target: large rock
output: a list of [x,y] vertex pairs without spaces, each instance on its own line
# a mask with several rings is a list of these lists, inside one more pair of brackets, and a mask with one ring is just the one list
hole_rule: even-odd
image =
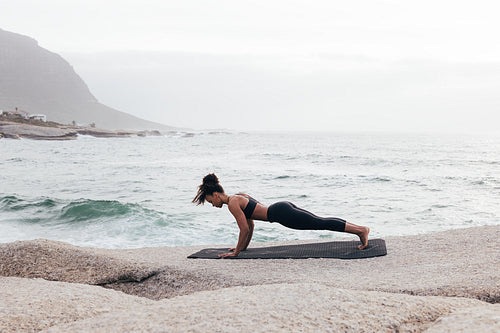
[[500,332],[500,304],[493,305],[479,305],[476,307],[469,307],[458,310],[449,315],[439,318],[429,329],[424,332],[429,333],[468,333],[472,332],[491,333],[496,333]]
[[25,124],[12,124],[4,125],[0,124],[0,133],[7,138],[11,138],[15,139],[22,138],[34,139],[53,140],[62,140],[75,139],[77,136],[77,131],[68,129],[64,129],[53,127],[48,127],[36,126]]
[[39,140],[68,140],[77,138],[78,135],[86,135],[103,138],[140,136],[142,137],[150,135],[158,136],[162,134],[158,131],[140,131],[140,132],[128,130],[110,130],[86,127],[63,125],[60,124],[51,126],[35,125],[27,123],[21,123],[10,121],[0,120],[0,138],[5,137],[5,138],[18,139],[23,138]]
[[91,248],[80,247],[61,242],[39,239],[38,240],[20,241],[4,244],[0,244],[0,276],[10,277],[41,278],[47,280],[98,285],[103,287],[157,300],[195,292],[202,290],[211,290],[238,284],[232,280],[215,274],[204,274],[169,267],[167,262],[155,264],[145,264],[132,259],[118,258],[99,253]]
[[[433,297],[423,297],[375,292],[346,290],[313,283],[299,283],[226,288],[214,291],[206,291],[161,301],[153,305],[144,306],[134,309],[133,315],[128,311],[105,312],[101,315],[74,323],[57,325],[47,332],[135,332],[139,331],[158,332],[295,332],[301,331],[308,332],[418,332],[432,326],[434,321],[443,316],[447,316],[457,310],[462,310],[467,314],[467,309],[479,306],[482,302],[469,299]],[[495,305],[485,305],[489,310]]]
[[[203,248],[199,246],[145,248],[126,250],[105,250],[107,255],[131,258],[149,265],[168,261],[169,267],[188,268],[210,275],[223,275],[229,280],[234,280],[246,285],[279,283],[288,282],[300,283],[305,281],[323,283],[334,287],[350,289],[374,290],[415,295],[454,296],[475,298],[492,303],[500,303],[500,258],[498,251],[500,244],[500,225],[478,227],[452,230],[419,235],[391,237],[385,238],[388,252],[387,256],[357,260],[323,259],[293,260],[282,259],[256,260],[217,260],[189,259],[185,257]],[[251,243],[251,247],[318,242],[319,241],[296,241],[269,243]],[[225,245],[214,245],[208,247],[222,247]]]
[[[206,291],[156,302],[93,286],[44,281],[40,279],[0,278],[0,328],[1,332],[36,331],[44,329],[48,332],[196,332],[277,332],[304,331],[313,332],[419,332],[429,328],[431,332],[462,331],[461,328],[484,328],[494,333],[500,328],[498,306],[470,299],[414,296],[377,292],[346,290],[313,283],[263,285],[259,286],[224,288],[216,291]],[[471,318],[481,319],[480,323]],[[479,326],[471,326],[472,322]]]
[[[468,332],[473,331],[500,332],[500,305],[496,303],[499,295],[498,248],[500,226],[487,226],[423,235],[387,238],[389,254],[385,257],[357,260],[312,259],[308,260],[200,260],[186,259],[187,255],[198,250],[201,246],[114,250],[79,247],[65,243],[45,240],[21,241],[0,245],[0,275],[26,278],[0,278],[0,331],[10,332],[18,330],[35,331],[43,329],[53,332],[194,331],[241,332],[270,331],[414,332]],[[159,301],[153,301],[100,287],[104,286]],[[74,283],[27,279],[33,277]],[[443,296],[415,296],[410,294],[437,295]],[[77,283],[94,284],[99,286],[82,285]]]
[[90,284],[97,285],[117,282],[136,281],[142,281],[154,275],[159,271],[158,267],[153,268],[130,260],[123,260],[93,253],[90,249],[75,246],[65,243],[47,240],[34,240],[32,241],[17,241],[12,243],[0,244],[0,276],[24,277],[29,278],[42,278],[49,280]]
[[132,296],[98,287],[72,283],[46,281],[41,279],[8,278],[0,277],[0,332],[36,332],[58,324],[71,323],[80,320],[94,317],[109,312],[122,310],[131,311],[141,305],[154,303],[146,299]]

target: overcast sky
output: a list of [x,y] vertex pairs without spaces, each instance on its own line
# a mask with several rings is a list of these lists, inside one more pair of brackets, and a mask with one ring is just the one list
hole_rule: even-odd
[[438,131],[500,131],[500,36],[499,3],[495,1],[373,1],[312,1],[274,0],[258,1],[221,0],[213,1],[126,0],[116,1],[0,0],[0,28],[33,37],[43,47],[62,56],[70,62],[101,103],[146,119],[180,127],[255,130]]

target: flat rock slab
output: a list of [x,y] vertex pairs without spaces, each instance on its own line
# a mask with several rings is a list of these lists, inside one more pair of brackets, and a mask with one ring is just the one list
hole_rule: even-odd
[[[227,257],[230,259],[297,259],[320,258],[353,259],[357,259],[368,258],[387,255],[385,241],[382,239],[373,239],[368,241],[368,246],[363,250],[358,250],[359,241],[338,241],[318,243],[264,247],[250,248],[242,252],[236,257]],[[228,248],[207,248],[188,256],[188,258],[211,259],[220,259],[219,255],[228,252]]]
[[[465,315],[470,313],[467,309],[472,308],[474,312],[480,306],[484,306],[488,313],[483,320],[491,322],[498,313],[493,305],[470,299],[459,298],[425,297],[375,292],[348,290],[312,283],[284,284],[226,288],[213,291],[206,291],[159,301],[152,305],[136,305],[129,310],[110,311],[81,320],[69,323],[60,319],[61,324],[52,326],[45,332],[421,332],[432,326],[434,321],[441,317],[452,315],[456,311],[462,310]],[[442,323],[441,329],[460,328],[451,323]]]
[[39,239],[38,240],[18,241],[4,244],[0,244],[0,276],[24,277],[29,278],[41,278],[50,280],[90,284],[105,284],[129,281],[142,281],[158,273],[159,268],[138,263],[132,260],[125,260],[117,258],[111,258],[104,255],[94,254],[91,248],[78,247],[62,242]]
[[22,278],[8,277],[0,277],[0,332],[4,333],[11,332],[37,332],[52,326],[65,323],[70,324],[76,321],[94,317],[105,313],[123,310],[129,311],[142,305],[154,304],[154,301],[95,286],[81,284]]
[[77,133],[75,130],[50,127],[37,126],[26,124],[10,124],[4,125],[0,124],[0,132],[7,138],[17,138],[21,137],[30,139],[55,140],[63,140],[74,139],[77,137]]

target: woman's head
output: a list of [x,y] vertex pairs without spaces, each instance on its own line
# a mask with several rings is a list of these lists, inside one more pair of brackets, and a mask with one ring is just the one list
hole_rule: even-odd
[[218,179],[215,174],[212,173],[205,176],[201,185],[199,186],[197,194],[192,202],[198,205],[203,204],[208,199],[211,203],[215,205],[213,202],[214,195],[218,200],[219,194],[224,194],[224,190],[220,184]]

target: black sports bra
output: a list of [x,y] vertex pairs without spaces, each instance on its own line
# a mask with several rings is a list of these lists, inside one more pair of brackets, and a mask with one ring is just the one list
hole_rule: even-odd
[[251,197],[249,196],[247,196],[248,200],[249,200],[246,206],[243,210],[244,213],[246,218],[249,219],[250,219],[256,207],[257,203],[257,201]]

